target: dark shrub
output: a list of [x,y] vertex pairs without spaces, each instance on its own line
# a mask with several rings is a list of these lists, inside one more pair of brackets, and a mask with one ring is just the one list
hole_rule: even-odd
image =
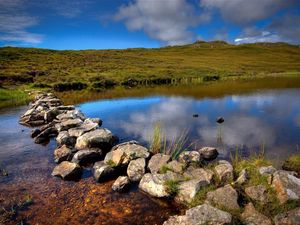
[[86,88],[87,86],[87,84],[82,82],[72,82],[70,83],[58,83],[54,84],[53,88],[55,89],[53,90],[60,92],[72,90],[81,90]]
[[137,86],[139,83],[139,81],[133,78],[128,78],[130,79],[127,79],[121,83],[123,86],[132,87]]
[[31,87],[36,88],[51,88],[52,86],[45,83],[33,83],[31,86]]
[[98,89],[99,88],[110,88],[114,87],[117,83],[115,80],[111,79],[103,78],[104,79],[99,79],[94,81],[92,84],[92,88]]
[[205,76],[203,77],[203,81],[216,81],[220,79],[221,78],[217,75],[211,75],[213,76],[207,75],[209,76]]
[[32,83],[33,81],[33,77],[29,75],[25,74],[21,74],[23,75],[0,75],[0,81],[12,82],[17,83]]

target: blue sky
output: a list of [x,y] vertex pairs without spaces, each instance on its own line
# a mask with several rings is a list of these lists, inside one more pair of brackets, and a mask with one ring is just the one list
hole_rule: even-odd
[[153,48],[168,45],[178,45],[191,43],[197,40],[223,40],[235,44],[259,42],[275,42],[282,41],[294,44],[300,44],[300,0],[294,0],[80,0],[54,0],[50,1],[38,0],[0,0],[0,46],[11,46],[34,47],[57,49],[107,49],[140,47]]

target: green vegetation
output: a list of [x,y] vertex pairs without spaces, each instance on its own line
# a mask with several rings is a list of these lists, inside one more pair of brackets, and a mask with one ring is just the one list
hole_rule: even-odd
[[162,131],[160,123],[156,123],[153,129],[153,133],[152,138],[150,141],[150,148],[151,152],[155,154],[160,153],[168,155],[170,155],[172,159],[177,159],[180,153],[189,149],[192,145],[193,144],[191,144],[187,146],[188,140],[188,132],[186,131],[181,132],[179,136],[177,136],[173,137],[171,141],[167,141],[167,139],[166,134]]
[[0,88],[0,108],[2,108],[8,106],[15,106],[24,104],[29,102],[30,98],[28,94],[21,90],[17,89],[8,89]]
[[209,185],[204,187],[203,187],[198,191],[195,197],[191,202],[190,204],[189,202],[189,207],[194,207],[198,205],[200,205],[204,203],[206,199],[206,194],[211,191],[215,190],[217,188],[216,185],[212,184]]
[[105,163],[108,165],[112,167],[117,167],[117,165],[113,160],[109,160]]
[[282,169],[294,171],[298,173],[299,175],[300,173],[300,153],[296,155],[294,155],[290,157],[286,160],[285,161],[282,167],[284,168]]
[[168,171],[172,171],[167,165],[163,165],[160,169],[159,172],[160,174],[164,174],[168,172]]
[[166,182],[165,180],[164,186],[166,187],[166,191],[172,196],[174,196],[178,193],[179,189],[179,181],[175,180],[167,180]]

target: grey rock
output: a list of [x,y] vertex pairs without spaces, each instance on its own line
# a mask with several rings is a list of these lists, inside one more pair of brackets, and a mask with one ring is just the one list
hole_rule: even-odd
[[246,225],[272,225],[272,221],[269,218],[262,214],[257,211],[254,207],[252,203],[248,203],[245,207],[244,211],[241,215],[241,217]]
[[56,118],[56,116],[60,114],[60,112],[57,108],[53,108],[48,110],[44,113],[44,120],[48,123],[52,121]]
[[178,188],[178,192],[175,198],[175,199],[177,202],[186,203],[190,203],[194,198],[199,190],[203,187],[207,186],[208,184],[205,179],[194,179],[186,181],[180,183]]
[[276,169],[272,166],[269,166],[265,167],[261,167],[258,169],[260,174],[263,175],[272,175],[275,171],[276,173]]
[[183,152],[179,155],[178,160],[179,162],[187,164],[192,163],[200,163],[201,161],[201,157],[199,152],[197,151],[185,151]]
[[146,161],[144,158],[139,158],[131,161],[130,162],[127,168],[127,174],[130,180],[131,181],[136,182],[140,181],[142,177],[145,173]]
[[217,158],[218,154],[219,154],[216,148],[212,147],[204,147],[198,150],[199,154],[200,152],[201,158],[202,158],[206,160],[215,160],[213,159]]
[[184,171],[185,165],[186,164],[181,163],[176,160],[173,160],[167,164],[167,167],[174,172],[178,173],[182,173]]
[[247,182],[249,178],[249,175],[246,169],[243,169],[239,174],[239,176],[235,182],[236,183],[241,185]]
[[113,182],[112,189],[113,191],[117,191],[122,192],[120,191],[125,191],[129,188],[130,182],[129,178],[126,176],[119,176],[114,183]]
[[54,158],[56,163],[59,163],[63,161],[71,161],[73,157],[73,155],[76,153],[71,149],[66,146],[66,145],[64,145],[60,147],[55,149],[54,152]]
[[75,119],[70,119],[62,121],[62,122],[55,125],[56,129],[60,132],[61,131],[69,130],[71,128],[77,127],[81,125],[83,123],[81,119],[77,118]]
[[220,160],[218,165],[215,168],[216,173],[219,179],[223,182],[231,182],[233,178],[233,168],[231,164],[227,161],[223,160]]
[[252,186],[245,188],[245,193],[248,194],[246,195],[252,199],[252,200],[257,201],[263,204],[265,204],[269,201],[268,196],[269,198],[268,193],[266,187],[263,185],[258,185],[256,186]]
[[167,181],[166,176],[165,174],[156,174],[146,173],[142,178],[139,185],[139,188],[150,195],[156,197],[166,197],[170,196],[165,186],[165,182]]
[[96,181],[99,182],[103,182],[107,180],[112,179],[116,174],[116,170],[110,166],[104,163],[104,161],[99,161],[95,163],[93,167],[93,175]]
[[170,155],[166,155],[159,153],[154,155],[153,155],[150,160],[148,164],[148,169],[149,169],[151,173],[155,173],[159,172],[162,167],[167,165],[167,163],[171,160],[171,156]]
[[226,186],[219,188],[213,191],[207,193],[207,196],[206,201],[211,204],[214,205],[226,208],[230,210],[235,210],[239,209],[239,206],[237,201],[238,199],[238,195],[235,189],[230,185],[226,185]]
[[286,212],[276,215],[274,219],[275,225],[299,225],[300,223],[300,207],[296,208],[287,212]]
[[59,133],[57,131],[54,127],[50,127],[48,128],[35,137],[35,143],[39,144],[44,143],[48,141],[50,137],[55,136]]
[[300,198],[300,179],[294,176],[289,172],[285,171],[277,171],[273,174],[272,187],[276,190],[278,199],[279,199],[282,204],[288,201],[289,200],[299,200]]
[[56,139],[58,146],[66,145],[72,147],[74,147],[76,142],[76,137],[71,137],[68,132],[69,131],[61,131],[56,138]]
[[83,135],[84,133],[97,129],[99,127],[97,123],[91,122],[86,122],[86,119],[85,122],[81,124],[77,127],[73,128],[70,128],[68,131],[70,136],[78,137]]
[[101,119],[97,118],[87,118],[87,120],[86,118],[84,122],[86,123],[90,123],[90,122],[98,124],[98,126],[101,126],[103,122]]
[[77,138],[75,148],[80,149],[92,148],[95,147],[104,150],[110,149],[112,146],[116,141],[116,140],[112,133],[108,129],[102,128],[101,128],[88,132]]
[[115,166],[128,165],[130,161],[139,158],[148,158],[150,154],[147,148],[144,147],[140,145],[136,142],[135,141],[132,141],[128,142],[122,143],[113,147],[110,153],[111,154],[107,154],[104,160],[107,164],[109,162],[114,164]]
[[206,204],[202,204],[202,205],[197,206],[186,211],[185,215],[181,216],[171,216],[168,220],[163,223],[163,225],[205,225],[209,224],[214,225],[227,225],[231,224],[232,220],[232,216],[228,213],[213,207],[210,205]]
[[54,168],[53,173],[52,171],[52,176],[56,176],[60,177],[65,180],[71,180],[80,178],[80,177],[82,173],[81,167],[78,164],[66,161],[64,161],[62,162]]
[[74,154],[73,159],[72,157],[72,162],[76,163],[81,164],[88,162],[93,162],[97,161],[101,158],[102,154],[102,150],[100,149],[94,148],[90,148],[92,149],[88,149],[80,150]]
[[194,179],[202,181],[204,183],[210,184],[212,182],[214,173],[211,170],[207,169],[200,168],[196,168],[192,166],[191,166],[186,169],[186,170],[183,174],[183,176],[187,179]]
[[67,111],[66,112],[57,116],[57,119],[61,121],[75,119],[81,119],[79,120],[84,121],[86,119],[84,114],[79,110],[75,110],[77,109],[73,110]]

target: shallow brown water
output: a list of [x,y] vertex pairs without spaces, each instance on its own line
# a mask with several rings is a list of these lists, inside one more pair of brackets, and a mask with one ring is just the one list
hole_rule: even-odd
[[[228,159],[230,152],[234,151],[237,146],[242,150],[244,155],[248,155],[250,151],[258,151],[264,143],[267,157],[279,165],[289,155],[297,153],[300,143],[300,79],[293,78],[285,79],[264,79],[249,81],[232,81],[207,85],[164,87],[114,90],[98,93],[78,92],[60,94],[67,104],[76,104],[87,101],[98,100],[77,105],[88,117],[100,117],[104,122],[104,126],[110,129],[124,141],[135,139],[146,145],[156,122],[160,122],[170,137],[183,130],[188,129],[191,141],[197,141],[199,146],[208,145],[217,145],[221,153],[220,157]],[[18,117],[28,108],[24,106],[0,110],[0,168],[4,168],[8,172],[8,176],[0,176],[0,206],[8,210],[13,205],[23,200],[29,193],[33,199],[33,204],[24,209],[19,211],[17,217],[5,224],[20,224],[21,219],[30,224],[104,224],[108,225],[121,224],[161,224],[170,216],[182,212],[180,207],[168,201],[162,201],[148,196],[133,187],[130,192],[119,194],[111,191],[112,181],[102,184],[95,183],[91,176],[91,172],[87,168],[80,182],[67,182],[50,176],[55,164],[53,160],[54,140],[45,146],[35,144],[30,137],[30,129],[18,124]],[[215,122],[215,118],[221,115],[225,117],[225,122],[222,126],[222,142],[216,141],[216,134],[219,128]],[[196,113],[200,115],[196,119],[191,116]]]

